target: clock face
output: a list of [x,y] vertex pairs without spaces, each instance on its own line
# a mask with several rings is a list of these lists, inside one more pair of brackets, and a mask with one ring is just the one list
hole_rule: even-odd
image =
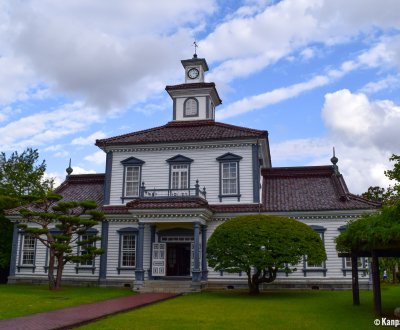
[[196,79],[199,75],[199,70],[196,68],[191,68],[188,72],[188,77],[191,79]]

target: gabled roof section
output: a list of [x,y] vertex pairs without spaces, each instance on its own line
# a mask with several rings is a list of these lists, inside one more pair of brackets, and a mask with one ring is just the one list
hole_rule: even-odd
[[266,138],[267,131],[253,129],[217,122],[213,120],[199,120],[197,121],[174,121],[170,122],[165,125],[145,130],[134,132],[127,134],[106,139],[96,140],[96,146],[103,148],[110,146],[121,146],[147,144],[160,143],[186,142],[218,140],[252,138]]
[[266,211],[276,212],[283,211],[309,211],[342,210],[373,209],[380,207],[381,204],[363,198],[350,193],[342,176],[333,166],[308,166],[304,167],[285,167],[262,169],[263,181],[263,206]]
[[187,157],[179,154],[166,160],[167,162],[172,164],[173,163],[192,163],[193,161],[193,159]]
[[135,166],[139,166],[144,164],[146,162],[144,161],[134,157],[130,157],[126,159],[121,161],[121,164],[125,166],[130,166],[128,165]]

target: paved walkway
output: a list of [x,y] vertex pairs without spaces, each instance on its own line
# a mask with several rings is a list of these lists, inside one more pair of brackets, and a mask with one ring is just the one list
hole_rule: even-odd
[[179,294],[172,293],[144,293],[140,294],[88,304],[48,312],[40,313],[28,316],[14,318],[0,321],[0,329],[15,330],[36,330],[59,329],[66,329],[95,320],[102,317],[133,309],[175,297]]

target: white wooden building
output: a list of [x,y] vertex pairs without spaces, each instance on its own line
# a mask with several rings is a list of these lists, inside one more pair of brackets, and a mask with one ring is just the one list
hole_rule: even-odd
[[[68,175],[65,181],[57,190],[67,200],[95,199],[106,214],[106,220],[95,229],[103,237],[99,244],[107,252],[86,264],[66,264],[63,281],[78,283],[94,282],[103,285],[125,285],[141,290],[167,290],[172,283],[187,289],[199,289],[203,287],[232,287],[246,285],[245,275],[217,272],[208,267],[205,253],[207,240],[217,226],[230,218],[243,214],[262,213],[288,216],[304,222],[321,234],[328,256],[327,261],[317,266],[310,266],[305,262],[299,265],[296,272],[288,275],[281,273],[274,285],[289,287],[345,287],[351,284],[351,261],[337,257],[334,239],[345,227],[348,220],[359,217],[362,213],[377,208],[377,204],[349,193],[343,178],[338,169],[336,156],[331,159],[333,165],[277,168],[272,166],[267,131],[235,126],[215,121],[215,109],[221,102],[214,83],[205,82],[205,73],[208,69],[205,59],[195,57],[182,61],[185,78],[184,84],[165,87],[173,102],[172,120],[163,126],[96,141],[96,145],[107,154],[105,174]],[[15,226],[11,267],[9,282],[32,281],[46,281],[48,260],[46,249]],[[361,283],[368,283],[365,260],[360,260]],[[11,213],[10,218],[17,223],[21,219]]]

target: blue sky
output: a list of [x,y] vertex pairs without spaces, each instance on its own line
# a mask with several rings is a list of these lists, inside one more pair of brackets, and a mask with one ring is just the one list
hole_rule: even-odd
[[284,0],[280,1],[154,0],[139,1],[119,0],[110,1],[82,0],[57,1],[51,0],[0,0],[0,150],[9,155],[14,150],[22,151],[27,147],[37,148],[47,164],[48,175],[62,180],[71,157],[74,174],[104,172],[105,155],[94,146],[95,139],[113,136],[165,124],[172,119],[172,103],[164,89],[166,85],[179,84],[185,80],[180,60],[192,57],[194,39],[199,43],[198,55],[207,59],[210,69],[205,80],[215,82],[223,102],[217,113],[217,120],[232,124],[269,130],[273,166],[327,165],[335,145],[340,168],[352,192],[361,193],[371,185],[388,185],[383,171],[391,166],[387,159],[393,153],[400,154],[400,0]]

